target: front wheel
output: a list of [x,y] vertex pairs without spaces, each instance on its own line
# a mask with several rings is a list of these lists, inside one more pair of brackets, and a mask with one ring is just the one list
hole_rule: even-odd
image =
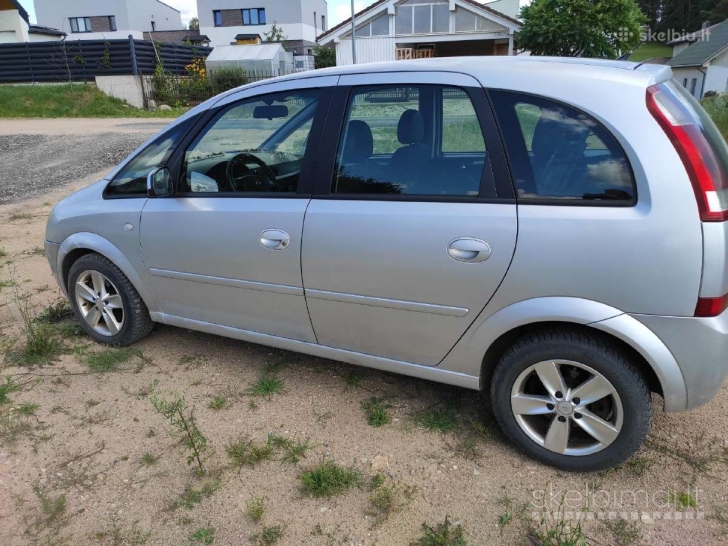
[[597,334],[567,331],[546,330],[525,336],[519,340],[503,355],[494,372],[491,393],[496,419],[507,436],[526,453],[551,466],[570,471],[597,471],[616,466],[633,454],[644,441],[650,426],[651,409],[650,392],[642,376],[617,348]]
[[135,343],[149,334],[153,326],[148,310],[137,291],[124,274],[108,259],[98,254],[93,253],[82,256],[71,267],[68,280],[68,292],[71,305],[78,321],[91,338],[98,342],[111,345],[126,346]]

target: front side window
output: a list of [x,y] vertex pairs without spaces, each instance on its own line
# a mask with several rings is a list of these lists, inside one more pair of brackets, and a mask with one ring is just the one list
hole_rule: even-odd
[[291,194],[296,192],[312,125],[321,91],[312,89],[272,94],[245,100],[219,113],[202,132],[185,153],[181,187],[182,193],[201,194]]
[[600,201],[627,204],[632,204],[636,196],[636,189],[630,165],[622,148],[606,128],[590,116],[571,107],[545,98],[504,91],[492,91],[491,94],[503,133],[510,158],[518,197],[524,200],[549,200],[593,202]]
[[153,170],[164,166],[175,149],[185,136],[197,119],[193,117],[172,128],[153,142],[133,159],[118,173],[107,187],[105,193],[108,196],[147,196],[147,177]]
[[223,26],[222,25],[222,15],[221,11],[213,11],[214,25],[214,26],[219,27]]
[[90,17],[77,17],[69,19],[72,33],[83,33],[92,32],[91,20]]
[[483,132],[469,94],[464,89],[434,85],[406,85],[402,86],[379,86],[355,88],[350,97],[348,109],[337,157],[337,163],[331,190],[333,194],[346,195],[373,194],[466,197],[478,197],[484,166],[487,161]]

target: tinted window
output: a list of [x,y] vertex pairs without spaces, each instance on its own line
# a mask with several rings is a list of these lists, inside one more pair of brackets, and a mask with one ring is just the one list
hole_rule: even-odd
[[106,194],[128,196],[132,195],[147,196],[147,176],[155,169],[164,166],[176,147],[184,137],[195,122],[196,118],[191,118],[171,129],[157,139],[132,160],[116,175],[111,183],[106,187]]
[[316,90],[303,90],[266,95],[243,101],[223,111],[210,122],[185,153],[181,191],[192,193],[268,193],[273,192],[296,193],[309,135],[317,108],[320,92]]
[[635,185],[629,163],[621,147],[610,133],[603,126],[590,116],[573,108],[547,99],[514,93],[497,91],[491,93],[510,157],[518,196],[522,199],[552,199],[590,201],[633,202],[636,195]]
[[481,126],[469,95],[465,90],[451,87],[431,85],[377,86],[355,88],[351,93],[337,158],[337,165],[331,191],[336,194],[374,194],[478,197],[483,169],[487,159]]

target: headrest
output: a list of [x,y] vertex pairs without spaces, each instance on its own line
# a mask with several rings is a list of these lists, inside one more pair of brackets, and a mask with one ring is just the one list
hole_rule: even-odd
[[359,120],[351,120],[348,125],[346,135],[346,139],[342,156],[342,162],[345,164],[358,163],[369,159],[373,154],[373,137],[371,129],[366,122]]
[[397,135],[399,142],[406,145],[423,142],[425,134],[425,126],[424,119],[420,112],[416,110],[410,109],[404,112],[401,117],[398,124]]

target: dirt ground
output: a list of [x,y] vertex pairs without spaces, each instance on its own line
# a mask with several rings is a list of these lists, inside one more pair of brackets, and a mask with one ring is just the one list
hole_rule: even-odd
[[[0,326],[0,516],[0,545],[53,544],[128,544],[179,545],[199,543],[214,529],[214,545],[275,544],[252,536],[277,527],[283,533],[277,544],[409,545],[422,537],[424,523],[434,526],[448,519],[463,530],[468,545],[542,544],[529,538],[529,525],[544,532],[554,524],[539,525],[538,515],[560,511],[580,519],[589,544],[709,545],[726,543],[728,528],[728,385],[710,405],[685,414],[664,414],[657,396],[649,441],[630,461],[615,470],[590,474],[568,474],[534,463],[507,444],[487,414],[487,400],[478,393],[161,325],[120,358],[75,332],[69,319],[53,325],[62,353],[49,366],[20,366],[13,356],[25,342],[19,309],[27,303],[36,315],[61,298],[41,250],[46,220],[54,202],[99,178],[104,172],[89,172],[68,185],[60,184],[38,196],[0,205]],[[203,475],[187,464],[185,447],[150,401],[152,386],[168,399],[174,391],[184,395],[210,448]],[[356,468],[363,477],[362,485],[331,497],[314,498],[302,490],[301,473],[326,461]],[[311,446],[298,462],[285,461],[281,449],[256,465],[235,465],[227,453],[229,444],[247,439],[262,445],[271,433]],[[391,420],[379,428],[370,426],[362,404],[373,397],[381,398]],[[77,129],[55,122],[45,129],[40,123],[25,133],[62,138],[54,142],[63,154],[64,132]],[[437,410],[455,426],[448,432],[429,432],[420,417]],[[250,390],[261,377],[277,378],[284,391],[264,398]],[[263,498],[265,512],[258,523],[249,516],[247,506],[254,498]],[[117,363],[101,372],[97,355]],[[2,384],[17,385],[18,389],[2,398]],[[384,484],[373,490],[370,480],[381,473]],[[88,126],[108,135],[108,127],[94,121]],[[7,172],[7,154],[1,152],[0,172]],[[220,410],[209,406],[217,396],[225,399]],[[14,186],[23,180],[3,178],[0,184]],[[12,129],[0,121],[0,135],[12,133]],[[391,493],[382,504],[382,488]]]

